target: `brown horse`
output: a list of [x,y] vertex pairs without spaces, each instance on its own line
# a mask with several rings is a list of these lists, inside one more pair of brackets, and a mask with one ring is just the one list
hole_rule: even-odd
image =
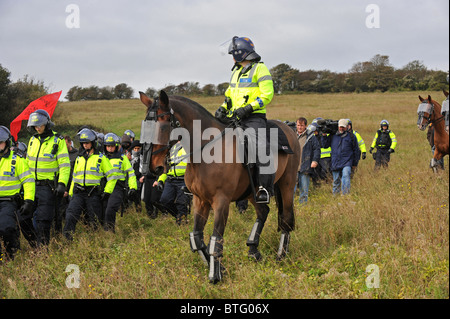
[[[265,204],[256,204],[253,197],[249,191],[251,180],[245,166],[238,159],[236,138],[227,139],[226,125],[220,122],[199,104],[185,97],[175,96],[168,97],[162,90],[159,97],[153,101],[140,91],[141,100],[149,109],[156,105],[157,121],[171,124],[172,130],[182,128],[189,133],[181,138],[182,145],[196,145],[200,148],[193,147],[191,152],[187,151],[189,159],[185,174],[185,182],[188,189],[193,194],[194,208],[194,225],[193,230],[190,234],[190,244],[192,252],[198,252],[202,259],[210,267],[209,280],[213,283],[219,282],[222,278],[224,269],[221,263],[223,254],[224,234],[229,212],[230,203],[239,199],[248,197],[255,207],[257,218],[247,241],[249,248],[249,257],[259,260],[262,256],[258,250],[259,239],[269,212],[269,206]],[[281,233],[280,243],[277,254],[277,259],[283,259],[288,251],[290,233],[294,228],[295,221],[293,207],[293,198],[299,160],[299,145],[294,132],[285,124],[279,121],[272,121],[285,133],[293,154],[288,154],[282,151],[277,153],[277,168],[275,176],[275,196],[278,209],[278,229]],[[221,161],[206,162],[202,156],[199,161],[194,158],[209,145],[214,147],[214,152],[219,152]],[[214,229],[207,247],[203,239],[203,231],[209,216],[210,209],[214,210]],[[164,164],[163,153],[167,154],[167,149],[152,157],[150,166],[150,170],[156,170]],[[196,141],[194,125],[201,123],[202,141]],[[211,135],[205,131],[212,129],[223,134]],[[232,154],[232,161],[226,159],[227,154]],[[206,134],[208,138],[203,139]]]
[[441,160],[445,155],[449,155],[449,136],[445,130],[445,125],[444,116],[441,115],[441,105],[436,101],[432,99],[430,94],[426,100],[419,95],[419,99],[421,102],[417,111],[418,115],[418,119],[417,124],[419,129],[423,131],[431,124],[434,128],[434,141],[435,149],[432,161],[431,162],[431,167],[434,169],[437,164],[437,161]]

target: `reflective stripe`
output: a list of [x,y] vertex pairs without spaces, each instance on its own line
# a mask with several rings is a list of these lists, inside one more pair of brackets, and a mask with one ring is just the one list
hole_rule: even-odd
[[258,83],[262,82],[263,81],[272,80],[272,77],[269,75],[265,75],[267,76],[262,76],[262,77],[258,79]]
[[240,88],[246,88],[259,87],[258,84],[259,83],[248,82],[250,83],[240,82],[239,85]]
[[37,168],[37,170],[36,171],[35,167],[30,167],[30,171],[40,173],[53,173],[58,171],[58,167],[52,168]]
[[16,185],[4,186],[0,186],[0,191],[14,190],[21,189],[22,185],[20,184],[14,184]]

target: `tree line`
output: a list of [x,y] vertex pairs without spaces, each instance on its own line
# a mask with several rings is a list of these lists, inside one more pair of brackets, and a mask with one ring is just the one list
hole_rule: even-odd
[[[313,93],[366,92],[406,91],[410,90],[433,91],[448,89],[446,78],[448,72],[428,69],[423,62],[416,60],[410,62],[401,68],[396,68],[389,62],[389,56],[378,54],[368,61],[357,62],[346,72],[339,73],[326,70],[309,70],[301,71],[284,62],[270,69],[273,78],[275,93],[280,94],[291,94],[309,92]],[[49,88],[42,82],[27,75],[12,84],[10,77],[10,72],[0,64],[0,125],[7,125],[32,101],[42,96],[50,93]],[[133,98],[134,90],[125,83],[120,83],[113,87],[99,87],[94,85],[87,87],[73,86],[67,93],[65,97],[68,101],[126,99]],[[177,85],[169,84],[160,89],[148,88],[145,93],[150,96],[156,95],[163,88],[169,95],[204,96],[222,96],[228,87],[228,82],[217,84],[207,84],[202,86],[197,82],[184,82]]]

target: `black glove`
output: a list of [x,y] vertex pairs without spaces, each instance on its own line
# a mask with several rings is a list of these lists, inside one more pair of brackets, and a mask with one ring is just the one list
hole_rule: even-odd
[[218,108],[215,113],[215,119],[216,117],[219,121],[223,123],[227,122],[228,119],[227,114],[227,110],[223,107],[222,106]]
[[362,159],[365,160],[366,158],[366,152],[363,152],[362,155]]
[[128,194],[127,194],[129,199],[130,199],[134,200],[137,194],[137,190],[135,189],[129,189]]
[[164,187],[164,183],[161,181],[159,181],[156,187],[158,191],[161,191],[162,192]]
[[62,183],[58,183],[58,184],[55,191],[56,196],[61,198],[63,197],[66,190],[66,186]]
[[100,197],[101,199],[101,201],[108,201],[109,198],[111,194],[106,192],[103,192]]
[[235,110],[235,114],[239,119],[243,119],[249,116],[253,111],[253,107],[249,104],[244,107],[239,108]]
[[372,155],[372,153],[374,148],[372,146],[369,151]]
[[390,148],[388,152],[390,153],[394,153],[395,152],[394,149]]
[[34,201],[30,200],[25,200],[19,211],[19,214],[23,220],[30,218],[33,216],[34,208]]

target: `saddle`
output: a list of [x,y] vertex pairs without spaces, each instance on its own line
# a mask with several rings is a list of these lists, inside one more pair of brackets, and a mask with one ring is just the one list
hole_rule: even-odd
[[294,154],[290,146],[287,138],[284,132],[281,128],[278,123],[282,123],[281,121],[277,120],[268,120],[267,123],[267,138],[269,141],[269,143],[273,143],[270,140],[270,129],[273,128],[277,128],[278,130],[278,151],[281,151],[286,153],[287,154]]

